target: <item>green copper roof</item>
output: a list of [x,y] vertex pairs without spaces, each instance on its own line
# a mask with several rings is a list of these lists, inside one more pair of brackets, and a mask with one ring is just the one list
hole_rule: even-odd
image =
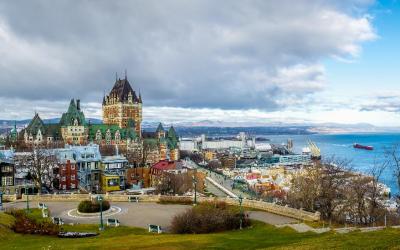
[[108,130],[110,130],[112,140],[113,139],[115,139],[115,134],[118,130],[122,139],[120,140],[124,140],[128,138],[132,139],[132,140],[137,138],[137,134],[133,128],[121,128],[117,125],[96,124],[94,124],[89,126],[89,136],[90,140],[95,140],[97,131],[100,131],[102,135],[103,140]]
[[86,122],[85,117],[83,113],[77,105],[74,100],[73,98],[70,102],[70,104],[66,113],[63,113],[63,114],[60,121],[60,126],[72,126],[74,125],[74,121],[77,120],[78,121],[78,125],[86,125]]
[[31,135],[36,135],[37,131],[38,133],[39,128],[43,134],[44,130],[44,124],[43,122],[37,113],[36,113],[34,117],[31,121],[26,129],[27,132],[33,134]]
[[158,128],[157,126],[156,132],[164,132],[164,127],[163,129],[162,123],[159,123]]
[[146,148],[147,147],[151,149],[154,149],[158,147],[158,140],[154,138],[147,138],[143,140],[143,146]]

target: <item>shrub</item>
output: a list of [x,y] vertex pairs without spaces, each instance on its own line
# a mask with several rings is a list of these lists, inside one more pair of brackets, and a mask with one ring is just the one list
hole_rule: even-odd
[[161,204],[176,204],[185,205],[189,205],[193,204],[193,199],[189,197],[185,197],[167,196],[161,196],[159,199],[158,203]]
[[16,233],[29,234],[53,235],[57,235],[60,230],[59,226],[52,223],[50,219],[46,218],[47,219],[40,219],[35,217],[28,214],[23,210],[14,210],[9,213],[14,216],[15,220],[14,224],[12,228]]
[[[95,201],[85,200],[81,202],[80,202],[78,206],[78,211],[82,213],[93,213],[100,212],[100,206],[99,202]],[[107,201],[103,200],[102,203],[102,210],[105,211],[109,209],[110,207],[110,203]]]
[[[223,202],[204,202],[195,207],[188,209],[183,213],[174,217],[171,226],[172,232],[180,234],[191,233],[207,233],[238,229],[240,228],[240,222],[241,214],[239,208],[227,206],[227,204]],[[247,216],[243,213],[242,224],[243,228],[250,226],[250,221]]]

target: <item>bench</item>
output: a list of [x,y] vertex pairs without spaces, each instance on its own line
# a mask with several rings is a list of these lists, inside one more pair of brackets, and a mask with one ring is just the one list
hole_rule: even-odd
[[106,226],[113,227],[119,227],[120,225],[120,223],[118,219],[108,218],[106,224],[108,225]]
[[128,199],[129,202],[134,202],[138,203],[139,201],[139,197],[137,196],[129,196]]
[[44,203],[38,203],[38,208],[41,209],[47,209],[48,208],[46,204]]
[[61,218],[57,217],[53,217],[52,220],[53,223],[57,225],[64,225],[64,222]]
[[162,231],[161,226],[157,225],[154,225],[150,224],[148,228],[149,232],[151,232],[158,233],[158,234],[162,233]]

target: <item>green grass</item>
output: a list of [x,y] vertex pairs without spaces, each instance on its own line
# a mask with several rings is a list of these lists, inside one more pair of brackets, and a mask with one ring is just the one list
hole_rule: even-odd
[[[400,244],[400,230],[388,229],[380,231],[367,233],[355,232],[347,234],[343,234],[327,233],[320,235],[312,233],[298,233],[289,228],[278,229],[273,226],[258,222],[254,222],[253,227],[242,231],[236,231],[203,235],[183,235],[163,234],[159,235],[147,233],[145,229],[141,229],[128,227],[108,228],[97,237],[81,239],[61,239],[56,237],[32,235],[22,235],[16,234],[6,228],[12,225],[13,218],[3,213],[0,213],[0,230],[3,227],[5,231],[0,231],[8,236],[0,239],[0,249],[168,249],[280,249],[359,249],[397,249]],[[97,232],[97,225],[76,225],[74,226],[66,225],[62,228],[67,231],[84,231]]]

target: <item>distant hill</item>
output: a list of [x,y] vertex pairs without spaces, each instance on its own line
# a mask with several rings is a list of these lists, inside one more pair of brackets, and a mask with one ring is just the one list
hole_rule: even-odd
[[[264,123],[255,123],[214,121],[202,120],[204,121],[192,122],[177,122],[172,124],[176,129],[179,135],[185,137],[194,136],[204,134],[211,136],[228,135],[226,136],[236,135],[240,132],[244,132],[255,135],[288,134],[306,134],[359,133],[378,133],[387,132],[396,133],[400,132],[400,128],[396,127],[380,127],[365,123],[353,124],[325,123],[284,123],[280,122]],[[14,126],[14,120],[0,120],[0,135],[8,133]],[[142,121],[142,128],[147,131],[154,131],[160,122],[148,121]],[[17,120],[16,123],[19,131],[28,125],[31,119]],[[52,118],[50,119],[43,119],[44,123],[51,124],[57,123],[61,120],[58,118]],[[102,120],[95,118],[88,118],[87,120],[94,124],[102,124]],[[171,123],[163,123],[164,126],[167,130]]]

